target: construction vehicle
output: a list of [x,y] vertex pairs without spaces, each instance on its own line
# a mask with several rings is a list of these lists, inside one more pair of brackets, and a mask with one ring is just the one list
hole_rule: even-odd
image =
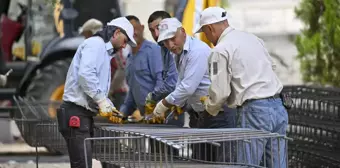
[[[2,0],[0,3],[2,16],[1,23],[1,30],[2,34],[0,42],[2,47],[2,57],[0,61],[3,65],[0,66],[3,72],[13,69],[13,73],[10,74],[6,88],[0,88],[0,101],[9,101],[13,102],[13,97],[22,97],[40,102],[55,101],[61,101],[63,94],[65,81],[68,69],[74,55],[78,47],[83,42],[84,37],[80,36],[77,30],[84,22],[91,18],[96,18],[105,24],[114,18],[122,16],[122,1],[118,0],[102,0],[99,2],[91,0],[60,0],[42,1],[45,3],[53,3],[54,31],[50,36],[52,37],[44,44],[33,41],[34,34],[32,30],[34,21],[33,15],[39,15],[35,9],[44,8],[48,4],[42,4],[37,7],[33,4],[35,0],[27,0],[27,4],[17,3],[21,11],[16,20],[12,20],[7,16],[10,0]],[[183,22],[183,26],[187,29],[188,34],[192,35],[193,26],[194,24],[193,20],[198,13],[193,13],[195,4],[192,0],[184,1],[185,0],[176,2],[185,5],[179,19]],[[51,106],[46,110],[39,110],[40,117],[45,118],[56,118],[56,106]],[[1,117],[13,117],[16,112],[14,107],[0,107]],[[217,0],[195,0],[202,2],[202,10],[207,7],[216,5]],[[12,49],[15,41],[24,36],[24,47]],[[171,11],[173,16],[179,12],[178,11]]]
[[[119,0],[103,0],[99,3],[92,0],[82,0],[74,1],[68,0],[56,1],[54,8],[54,14],[55,32],[50,40],[43,48],[38,49],[36,48],[42,45],[32,41],[33,35],[32,31],[33,21],[33,0],[28,0],[26,5],[18,3],[22,11],[19,15],[17,20],[13,21],[8,18],[5,11],[1,23],[2,37],[1,41],[3,45],[1,45],[9,48],[2,49],[3,57],[1,61],[5,62],[4,70],[13,69],[13,73],[9,76],[6,88],[0,88],[0,100],[12,100],[14,95],[33,99],[39,101],[59,101],[62,99],[66,75],[73,56],[78,46],[83,42],[84,38],[78,34],[77,29],[87,20],[91,18],[95,18],[105,23],[117,17],[121,16],[120,5]],[[22,35],[24,38],[24,47],[18,50],[11,51],[12,46],[14,39],[19,39]],[[55,118],[55,109],[54,107],[40,115]],[[10,4],[10,0],[5,0],[1,6]],[[8,57],[17,57],[22,58],[14,60]],[[92,10],[93,6],[101,10]],[[45,1],[45,3],[53,3],[51,2]],[[39,6],[47,5],[43,4]],[[41,51],[38,55],[39,50]]]

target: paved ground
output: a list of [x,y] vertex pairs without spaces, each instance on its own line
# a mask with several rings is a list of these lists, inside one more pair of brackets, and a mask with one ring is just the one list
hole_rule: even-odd
[[[0,144],[0,168],[36,168],[36,157],[35,148],[29,146],[24,143],[15,143],[11,144]],[[47,153],[45,148],[38,148],[39,154],[39,168],[69,168],[69,161],[68,156],[62,156],[54,155]],[[93,160],[93,168],[101,168],[101,166],[99,162],[95,160]]]

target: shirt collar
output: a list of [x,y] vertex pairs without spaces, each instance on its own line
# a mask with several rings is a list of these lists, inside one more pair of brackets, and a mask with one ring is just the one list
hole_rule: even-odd
[[114,49],[111,42],[110,41],[106,43],[105,42],[105,47],[109,55],[112,56],[114,53]]
[[234,30],[234,28],[230,26],[229,27],[225,29],[219,38],[217,43],[219,43],[223,38],[225,36],[229,33]]
[[184,44],[183,49],[184,54],[186,54],[190,49],[190,45],[191,37],[187,35],[186,38],[186,40]]

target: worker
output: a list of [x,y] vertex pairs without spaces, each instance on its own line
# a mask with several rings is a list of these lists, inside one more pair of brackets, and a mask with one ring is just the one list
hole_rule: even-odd
[[[150,92],[146,98],[146,105],[147,103],[154,104],[151,106],[155,107],[155,104],[170,94],[175,88],[178,76],[178,74],[174,60],[173,55],[162,43],[157,43],[161,46],[162,52],[162,56],[163,70],[162,77],[164,84],[165,87],[161,88],[157,90],[154,90],[154,92]],[[153,38],[156,42],[158,41],[159,33],[158,27],[160,22],[164,19],[167,18],[171,18],[170,14],[165,11],[155,11],[149,16],[148,23],[149,31],[150,31]],[[181,110],[181,114],[175,114],[178,116],[174,116],[174,113],[170,113],[166,122],[166,124],[172,125],[176,125],[180,127],[184,126],[184,115],[183,110]],[[153,113],[153,108],[152,111]]]
[[99,31],[102,30],[103,26],[102,22],[96,19],[92,18],[90,19],[84,23],[80,29],[79,30],[79,34],[83,35],[85,38],[86,39],[92,36]]
[[[208,94],[208,88],[210,84],[207,61],[210,54],[210,47],[205,43],[197,39],[187,35],[181,23],[175,18],[168,18],[162,20],[159,25],[159,33],[158,42],[162,42],[166,48],[172,52],[175,56],[174,58],[179,75],[175,90],[157,104],[153,114],[159,117],[173,106],[179,106],[177,107],[192,109],[187,111],[190,117],[189,126],[192,128],[221,128],[225,127],[224,111],[222,109],[218,116],[214,117],[209,115],[204,109],[203,105],[200,101],[200,97]],[[206,150],[201,149],[194,144],[193,150],[194,158],[197,159],[212,161],[212,160],[216,161],[217,153],[214,148],[210,150],[209,144],[202,144],[207,146]],[[214,151],[212,155],[211,155],[210,151]],[[220,148],[216,148],[216,150],[220,150]]]
[[145,39],[143,33],[144,29],[144,25],[141,24],[138,17],[130,15],[125,17],[130,21],[134,28],[134,37],[137,43],[137,47],[132,47],[132,53],[128,56],[127,60],[126,71],[126,76],[129,89],[128,93],[123,105],[121,106],[120,110],[123,114],[126,117],[130,116],[134,111],[138,109],[142,115],[144,115],[145,109],[145,101],[147,94],[156,90],[161,90],[162,87],[166,87],[163,84],[162,75],[163,67],[160,63],[162,62],[161,53],[161,48],[156,44],[152,42]]
[[87,39],[79,46],[73,58],[67,74],[63,98],[63,102],[57,112],[57,114],[59,129],[67,144],[71,167],[71,168],[86,167],[92,167],[92,154],[90,142],[87,144],[87,158],[84,157],[84,139],[93,136],[93,116],[97,116],[98,112],[102,116],[119,115],[119,114],[108,97],[110,82],[110,61],[114,53],[122,49],[128,44],[132,46],[137,45],[133,37],[134,32],[133,27],[129,21],[124,17],[119,17],[107,23],[107,24],[101,31],[97,32],[94,36]]
[[[252,34],[237,30],[229,26],[227,13],[223,8],[217,7],[211,7],[204,10],[200,16],[200,28],[195,32],[204,32],[208,39],[215,46],[209,58],[211,84],[209,90],[209,97],[205,102],[205,108],[211,115],[215,116],[226,102],[230,107],[237,106],[238,112],[238,127],[254,129],[267,131],[285,136],[288,123],[288,118],[287,111],[284,104],[288,105],[289,101],[283,101],[280,93],[283,86],[274,71],[275,67],[270,56],[261,39]],[[286,167],[286,144],[284,139],[280,139],[279,145],[277,139],[270,141],[266,140],[263,145],[251,140],[251,144],[243,144],[247,147],[239,146],[239,148],[247,152],[239,151],[242,155],[237,158],[255,165],[259,165],[265,151],[267,162],[272,156],[274,165],[267,163],[268,167]]]

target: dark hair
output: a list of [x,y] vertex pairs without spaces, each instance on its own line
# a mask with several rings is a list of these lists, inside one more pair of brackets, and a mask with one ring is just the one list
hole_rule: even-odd
[[126,19],[130,21],[133,20],[137,21],[139,24],[140,22],[139,18],[133,15],[129,15],[125,17],[127,18]]
[[104,41],[106,43],[110,41],[110,40],[113,36],[114,32],[118,29],[119,29],[121,33],[122,33],[127,37],[130,42],[131,40],[125,31],[125,30],[122,29],[118,27],[110,25],[107,25],[103,27],[103,30],[99,31],[93,35],[94,36],[92,37],[97,36],[101,37]]
[[97,36],[101,37],[104,41],[105,43],[109,42],[113,35],[116,30],[119,29],[118,27],[114,26],[110,26],[106,25],[106,27],[105,25],[101,31],[99,31],[92,36]]
[[157,11],[153,12],[149,17],[148,20],[148,24],[154,21],[155,20],[160,18],[163,19],[167,18],[171,18],[170,14],[168,12],[164,11]]

